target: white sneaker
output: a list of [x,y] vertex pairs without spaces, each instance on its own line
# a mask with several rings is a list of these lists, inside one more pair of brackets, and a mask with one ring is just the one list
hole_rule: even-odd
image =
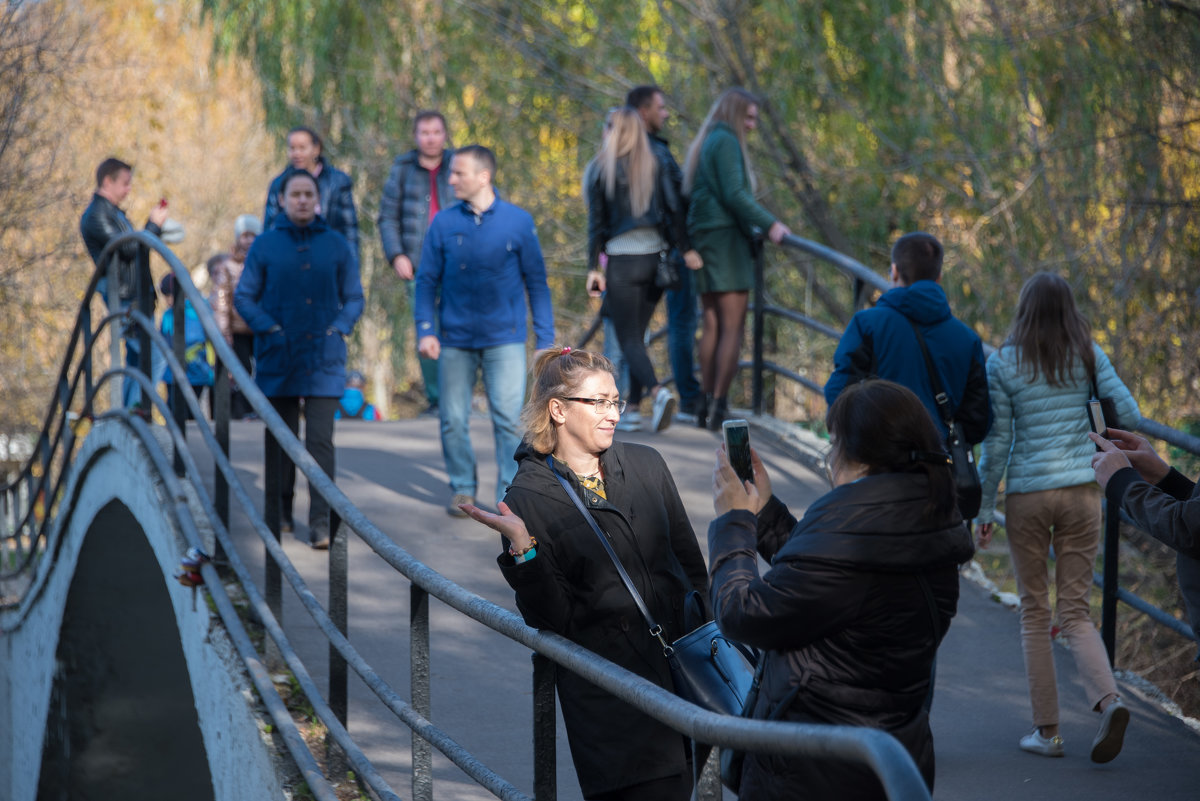
[[615,426],[616,430],[624,432],[637,432],[641,430],[641,416],[639,412],[633,409],[630,409],[620,416],[619,422]]
[[666,430],[670,425],[673,419],[676,406],[676,400],[673,393],[666,387],[661,387],[656,394],[653,402],[652,431],[659,432]]
[[1022,750],[1048,757],[1064,757],[1063,738],[1058,735],[1048,738],[1041,735],[1039,731],[1035,728],[1032,732],[1021,738],[1019,745]]

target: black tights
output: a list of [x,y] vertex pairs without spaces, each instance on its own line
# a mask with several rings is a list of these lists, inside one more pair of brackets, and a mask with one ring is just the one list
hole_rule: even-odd
[[745,291],[703,293],[701,297],[703,328],[698,348],[701,370],[703,392],[721,399],[727,397],[732,382],[737,373],[748,305],[749,292]]

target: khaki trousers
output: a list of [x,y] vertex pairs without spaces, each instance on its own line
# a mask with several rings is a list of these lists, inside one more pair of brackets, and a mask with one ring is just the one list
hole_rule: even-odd
[[1060,722],[1051,632],[1053,616],[1049,599],[1049,552],[1053,545],[1058,624],[1066,636],[1090,706],[1094,709],[1100,700],[1117,689],[1102,640],[1090,616],[1089,598],[1101,529],[1100,490],[1094,484],[1006,496],[1007,532],[1019,592],[1023,650],[1034,726],[1056,725]]

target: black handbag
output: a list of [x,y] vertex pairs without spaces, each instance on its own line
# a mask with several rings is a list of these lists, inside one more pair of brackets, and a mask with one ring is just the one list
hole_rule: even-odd
[[959,510],[964,520],[971,520],[978,514],[981,505],[982,489],[971,446],[965,441],[961,425],[955,421],[949,398],[942,385],[919,327],[910,319],[906,317],[913,329],[925,360],[929,377],[939,412],[947,428],[946,449],[951,459]]
[[655,273],[655,285],[659,288],[665,290],[677,290],[681,284],[681,277],[678,264],[665,249],[660,254]]
[[552,457],[547,456],[547,464],[601,542],[649,628],[650,635],[658,640],[667,659],[675,691],[679,697],[711,711],[734,715],[741,713],[753,680],[754,668],[748,648],[725,637],[720,631],[715,621],[707,622],[669,644],[665,640],[662,627],[655,621],[605,534],[569,483],[554,467]]

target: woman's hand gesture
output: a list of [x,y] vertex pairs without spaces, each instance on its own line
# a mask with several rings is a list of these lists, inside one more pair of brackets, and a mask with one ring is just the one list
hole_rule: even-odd
[[531,538],[522,519],[515,515],[503,501],[498,506],[499,514],[490,513],[472,504],[463,504],[459,506],[469,517],[500,533],[508,540],[515,551],[520,551],[527,548],[531,543]]

